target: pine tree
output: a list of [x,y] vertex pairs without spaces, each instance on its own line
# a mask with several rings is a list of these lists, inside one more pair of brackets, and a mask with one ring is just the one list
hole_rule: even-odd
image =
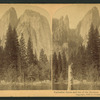
[[67,76],[68,72],[67,74],[68,70],[68,66],[66,56],[65,51],[63,51],[62,56],[62,70],[63,78],[64,80],[67,79],[67,78],[68,74]]
[[99,66],[99,33],[97,27],[94,31],[93,25],[92,24],[90,30],[89,34],[89,38],[88,42],[87,51],[89,58],[89,60],[92,60],[89,62],[95,63],[95,66]]
[[45,63],[48,61],[47,58],[46,54],[45,54],[43,49],[42,48],[40,52],[40,56],[39,60]]
[[88,60],[87,64],[88,62],[87,66],[89,66],[87,68],[89,72],[91,70],[91,72],[90,75],[87,76],[91,76],[92,81],[96,81],[98,77],[96,76],[98,76],[96,71],[95,74],[93,71],[92,73],[93,68],[94,70],[97,69],[98,71],[99,67],[99,33],[97,27],[95,30],[92,24],[90,30],[89,34],[89,38],[87,48],[87,54]]
[[97,27],[94,31],[94,44],[95,42],[94,49],[94,61],[97,67],[99,68],[99,33]]
[[[4,66],[6,71],[4,72],[6,72],[5,77],[7,81],[12,81],[12,76],[11,78],[12,75],[10,73],[12,69],[11,63],[12,63],[11,55],[12,47],[12,42],[13,44],[12,39],[12,29],[10,25],[9,24],[8,30],[6,35],[7,35],[5,46],[5,66]],[[10,68],[10,72],[9,70]]]
[[13,61],[14,59],[17,66],[18,57],[19,51],[19,45],[17,33],[15,29],[13,31],[13,35],[12,33],[13,37],[12,35],[13,39],[13,46],[12,50],[13,48],[12,52],[13,56],[12,54],[13,58]]
[[48,79],[47,75],[48,77],[47,73],[47,71],[49,75],[50,75],[49,71],[50,73],[50,68],[48,60],[46,54],[45,54],[43,49],[42,48],[40,52],[39,63],[39,76],[40,80],[44,80]]
[[29,38],[27,48],[27,52],[28,62],[30,65],[33,64],[34,61],[33,56],[34,58],[33,52],[33,48],[30,36]]
[[7,77],[9,77],[8,80],[11,81],[17,81],[17,77],[18,77],[17,73],[18,69],[18,56],[19,52],[18,54],[19,50],[19,45],[16,31],[14,28],[13,31],[10,25],[9,26],[7,34],[7,39],[5,44],[5,48],[6,62],[6,66],[9,66],[6,68],[8,73]]
[[28,65],[27,60],[27,55],[26,50],[25,41],[23,35],[24,34],[21,34],[20,45],[20,50],[21,64],[21,71],[22,75],[21,75],[23,80],[21,80],[25,82],[25,78]]
[[12,61],[11,62],[11,57],[12,49],[11,51],[12,47],[12,42],[13,44],[12,37],[12,29],[10,25],[9,25],[7,33],[7,37],[5,45],[5,51],[7,64],[9,67],[9,65]]
[[[94,39],[94,27],[92,23],[89,31],[89,37],[88,35],[89,38],[88,39],[86,51],[87,60],[86,63],[87,61],[86,66],[86,76],[88,81],[90,79],[91,80],[92,79],[93,81],[93,78],[92,75],[93,77],[91,69],[93,70],[94,68],[94,44],[95,46]],[[92,78],[91,78],[91,77],[92,77]]]
[[53,68],[53,77],[55,80],[56,81],[57,81],[58,75],[58,61],[56,51],[55,53],[54,51],[52,64]]
[[5,69],[4,68],[4,55],[3,48],[4,47],[0,46],[0,80],[3,80],[4,78],[4,70],[7,70]]
[[95,71],[94,81],[98,80],[99,79],[100,71],[99,73],[100,68],[100,64],[99,66],[100,62],[99,63],[100,58],[99,60],[100,54],[99,56],[100,52],[99,54],[100,50],[100,45],[99,41],[100,43],[99,37],[99,33],[97,27],[94,31],[94,43],[95,41],[94,50],[94,61],[95,67],[96,71],[95,69],[96,73]]
[[95,46],[94,37],[94,28],[92,23],[90,29],[89,33],[89,37],[87,45],[87,49],[88,61],[89,64],[92,64],[94,60],[93,57],[94,59],[94,44]]
[[38,63],[37,54],[35,50],[34,60],[34,64],[37,65]]
[[82,44],[79,46],[77,58],[78,59],[77,64],[78,62],[77,69],[78,70],[77,74],[78,72],[77,77],[80,77],[78,78],[82,81],[83,80],[85,75],[84,76],[85,72],[84,69],[85,71],[85,65],[86,67],[85,63],[84,54],[84,46]]
[[19,45],[17,33],[15,29],[13,29],[12,36],[13,41],[12,50],[12,60],[13,58],[15,68],[13,69],[15,69],[16,81],[19,73],[18,59],[19,55]]
[[59,51],[58,58],[58,76],[59,78],[62,73],[62,62],[61,53]]

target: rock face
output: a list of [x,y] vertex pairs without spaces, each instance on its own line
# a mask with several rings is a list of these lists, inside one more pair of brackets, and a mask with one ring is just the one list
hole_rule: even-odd
[[[2,17],[0,20],[0,37],[1,43],[0,45],[4,46],[6,39],[6,35],[8,28],[9,24],[10,24],[12,28],[16,28],[18,35],[19,40],[22,33],[23,33],[25,40],[26,45],[27,47],[27,42],[29,37],[31,37],[31,40],[33,44],[33,48],[34,52],[36,51],[39,58],[39,56],[40,52],[42,48],[43,48],[48,57],[50,56],[51,52],[51,36],[50,27],[48,21],[44,16],[37,12],[30,10],[26,10],[18,19],[17,16],[16,12],[14,8],[10,8]],[[67,15],[64,17],[59,18],[61,19],[53,19],[52,24],[53,22],[52,27],[53,36],[52,38],[53,50],[56,51],[63,51],[61,50],[71,51],[74,49],[76,49],[82,42],[85,46],[88,40],[88,34],[91,24],[95,25],[94,26],[94,27],[98,27],[100,33],[100,18],[98,9],[95,7],[91,9],[78,24],[76,29],[70,29],[69,26],[69,19]]]
[[[69,19],[68,19],[68,16],[67,16],[64,18],[64,17],[61,17],[59,20],[58,19],[53,19],[53,21],[52,21],[53,25],[52,25],[52,29],[54,29],[52,30],[53,31],[53,37],[52,37],[52,41],[53,41],[53,49],[55,52],[56,50],[59,52],[59,51],[61,51],[61,49],[64,49],[62,47],[67,47],[67,46],[65,46],[65,44],[67,44],[67,33],[69,32]],[[64,45],[64,46],[63,45]]]
[[88,36],[89,30],[91,26],[92,23],[95,29],[96,26],[98,28],[100,23],[99,12],[97,8],[95,7],[93,8],[89,11],[88,12],[80,22],[78,25],[76,30],[78,34],[80,34],[83,39],[83,45],[87,45],[86,44],[88,40]]
[[50,27],[48,22],[46,18],[47,17],[45,17],[34,11],[30,10],[26,10],[24,13],[19,19],[17,27],[17,31],[19,38],[22,33],[23,33],[25,40],[25,41],[27,45],[28,38],[31,37],[31,40],[33,44],[33,50],[36,51],[38,56],[39,56],[40,50],[43,49],[44,49],[44,50],[48,57],[49,55],[50,57],[50,48],[51,50],[50,46],[51,42],[51,38]]
[[16,12],[14,8],[10,8],[2,17],[0,20],[0,33],[1,45],[4,46],[5,44],[6,34],[9,26],[10,24],[12,28],[16,27],[17,23],[18,19],[17,21],[17,16]]
[[71,53],[74,52],[75,49],[78,48],[78,47],[82,40],[81,41],[81,36],[80,35],[76,33],[76,29],[70,29],[69,26],[69,19],[67,15],[64,17],[59,18],[61,19],[53,19],[52,24],[53,22],[52,30],[53,28],[52,32],[53,30],[53,37],[52,35],[53,39],[53,51],[58,52],[60,52],[65,51],[66,53],[67,58],[69,56],[70,56]]
[[47,55],[47,57],[49,57],[51,52],[51,47],[50,49],[51,43],[51,36],[50,27],[48,21],[45,16],[44,16],[37,12],[30,10],[26,10],[19,18],[18,20],[16,12],[14,8],[10,8],[3,16],[0,20],[0,33],[1,45],[3,45],[4,47],[6,39],[6,35],[8,28],[9,24],[10,24],[12,28],[16,28],[16,29],[18,36],[19,40],[22,33],[23,33],[25,40],[26,45],[27,47],[27,42],[29,37],[30,37],[33,44],[33,49],[34,53],[36,50],[36,52],[38,56],[38,58],[41,50],[42,49],[44,49],[44,51]]
[[59,42],[59,45],[62,45],[65,41],[66,43],[66,39],[63,38],[67,38],[67,34],[69,31],[69,21],[68,16],[64,17],[66,18],[62,17],[58,20],[57,19],[53,19],[53,20],[52,24],[53,23],[52,27],[53,31],[52,29],[53,33],[53,41],[55,42]]
[[76,28],[77,29],[70,29],[69,26],[69,20],[67,15],[65,18],[61,17],[60,19],[53,19],[53,29],[52,27],[53,31],[52,29],[53,33],[53,50],[57,52],[59,51],[62,52],[62,50],[66,49],[64,50],[67,52],[68,56],[69,57],[71,53],[74,53],[74,51],[77,51],[79,46],[82,44],[85,46],[87,45],[88,38],[88,34],[92,23],[95,29],[97,27],[99,30],[100,33],[100,21],[99,12],[97,8],[95,7],[93,7],[84,17],[79,23]]

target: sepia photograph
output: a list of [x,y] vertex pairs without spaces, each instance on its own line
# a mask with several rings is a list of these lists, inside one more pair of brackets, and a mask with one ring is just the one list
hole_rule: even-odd
[[81,97],[79,96],[85,97],[90,96],[88,97],[100,96],[100,38],[100,4],[0,4],[0,96],[10,96],[24,97],[22,96],[29,97]]
[[53,78],[53,90],[100,90],[100,5],[98,4],[93,5],[89,4],[77,4],[73,5],[69,4],[57,10],[54,14],[52,20],[52,43],[53,47],[52,50],[53,50],[52,55],[53,57],[52,58]]
[[46,10],[37,6],[33,6],[27,5],[28,6],[22,5],[0,5],[0,90],[50,90],[51,88],[51,55],[50,57],[51,49],[51,39],[50,20],[50,16]]

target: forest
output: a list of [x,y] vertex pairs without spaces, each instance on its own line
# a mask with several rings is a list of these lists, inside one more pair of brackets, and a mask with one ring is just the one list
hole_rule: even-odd
[[8,82],[15,83],[13,82],[18,83],[18,82],[21,83],[34,82],[38,81],[49,80],[51,79],[50,61],[47,57],[47,56],[44,51],[45,50],[41,49],[40,55],[41,56],[37,57],[37,53],[34,49],[33,51],[33,44],[31,40],[31,38],[30,36],[27,44],[26,46],[25,41],[23,35],[24,33],[21,34],[21,38],[19,40],[17,34],[16,29],[11,29],[13,28],[9,25],[8,31],[7,32],[6,41],[4,46],[0,46],[0,81]]
[[81,82],[85,81],[84,80],[88,82],[96,82],[100,81],[100,76],[99,78],[100,74],[100,40],[99,35],[98,28],[93,26],[93,25],[92,23],[88,34],[88,41],[86,46],[81,43],[81,45],[79,45],[77,50],[74,50],[74,52],[71,52],[71,54],[69,58],[70,59],[67,59],[66,52],[67,51],[63,51],[58,53],[59,52],[55,52],[54,51],[52,60],[53,70],[53,80],[55,83],[58,82],[63,82],[65,79],[67,82],[68,78],[68,64],[69,66],[72,62],[73,63],[72,68],[72,72],[73,80],[77,80]]

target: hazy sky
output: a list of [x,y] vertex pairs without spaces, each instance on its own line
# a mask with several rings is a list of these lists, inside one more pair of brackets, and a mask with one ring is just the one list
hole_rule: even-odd
[[[11,7],[14,7],[16,10],[18,17],[22,15],[26,8],[27,9],[31,9],[35,11],[39,12],[43,15],[46,16],[49,22],[49,24],[52,20],[52,16],[55,18],[60,18],[62,16],[68,15],[69,19],[69,23],[71,28],[75,28],[76,26],[79,22],[85,15],[88,11],[94,7],[97,7],[100,13],[100,4],[0,4],[0,19],[4,13]],[[44,9],[39,9],[42,8]]]
[[68,4],[70,5],[66,4],[68,5],[63,5],[65,6],[61,8],[56,11],[53,17],[56,18],[60,18],[62,16],[68,15],[69,19],[69,24],[70,28],[75,28],[79,22],[85,15],[88,11],[94,7],[97,7],[99,11],[100,14],[100,4],[76,4],[78,5],[74,4]]

